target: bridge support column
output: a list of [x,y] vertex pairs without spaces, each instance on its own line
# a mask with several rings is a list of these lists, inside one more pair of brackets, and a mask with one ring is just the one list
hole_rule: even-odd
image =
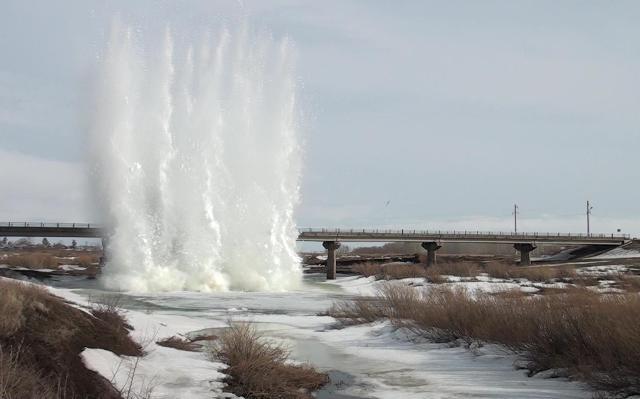
[[332,280],[336,279],[336,250],[341,246],[340,242],[336,241],[325,241],[322,245],[327,251],[327,259],[326,264],[327,280]]
[[100,262],[100,267],[105,266],[107,259],[107,254],[109,242],[109,238],[105,236],[104,235],[101,239],[102,251],[102,255],[99,262]]
[[530,256],[530,252],[537,248],[535,245],[528,243],[517,243],[513,245],[515,249],[520,252],[521,256],[520,266],[529,266],[531,263]]
[[437,250],[441,248],[441,246],[436,242],[424,242],[420,244],[426,251],[427,249],[427,267],[433,266],[437,263],[436,252]]

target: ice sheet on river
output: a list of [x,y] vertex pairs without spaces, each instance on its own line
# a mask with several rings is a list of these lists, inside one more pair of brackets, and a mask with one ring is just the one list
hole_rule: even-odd
[[[127,316],[136,329],[136,336],[148,342],[150,333],[159,338],[209,328],[224,327],[230,319],[254,321],[267,336],[290,346],[294,360],[311,363],[322,370],[339,370],[354,377],[353,384],[344,387],[339,393],[364,398],[462,398],[477,397],[503,399],[511,398],[554,399],[592,398],[592,394],[581,384],[559,378],[527,377],[525,371],[514,368],[516,357],[491,345],[471,350],[426,342],[385,322],[335,329],[334,318],[321,315],[335,299],[346,299],[354,294],[336,288],[335,284],[306,281],[304,290],[287,293],[170,293],[159,295],[125,295],[124,306],[128,308]],[[143,380],[159,383],[155,393],[157,398],[220,398],[224,365],[207,361],[206,354],[183,352],[150,343],[150,354],[141,360],[138,373]],[[87,350],[84,355],[89,366],[109,378],[121,359],[103,351]],[[83,290],[53,289],[54,293],[74,301],[83,302],[90,295],[98,295],[97,291]],[[336,285],[358,286],[363,292],[375,292],[373,279],[339,278]]]

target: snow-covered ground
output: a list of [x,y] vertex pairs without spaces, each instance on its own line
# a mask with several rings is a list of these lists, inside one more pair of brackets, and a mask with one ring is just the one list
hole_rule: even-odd
[[[472,350],[425,342],[405,331],[395,329],[386,322],[336,329],[334,318],[320,315],[336,300],[346,299],[354,295],[369,295],[375,292],[380,283],[371,278],[341,277],[335,282],[324,283],[321,275],[306,276],[303,290],[285,293],[260,293],[236,292],[208,294],[187,292],[147,295],[128,294],[121,298],[121,306],[127,309],[127,316],[135,329],[135,337],[145,343],[148,355],[138,361],[134,385],[140,390],[153,385],[155,398],[213,398],[230,397],[221,393],[224,365],[209,361],[205,353],[191,353],[158,346],[153,341],[174,335],[185,335],[196,330],[211,333],[227,325],[230,320],[254,322],[270,338],[284,342],[291,348],[294,361],[309,362],[324,371],[338,370],[348,383],[332,388],[336,393],[318,395],[324,398],[501,398],[591,398],[591,393],[581,384],[557,378],[527,377],[524,370],[515,370],[516,357],[492,345]],[[112,380],[120,387],[128,385],[129,369],[135,365],[135,359],[123,359],[102,350],[86,349],[83,356],[88,366]],[[54,293],[77,303],[86,304],[88,298],[106,294],[99,289],[73,288],[51,288]],[[456,282],[481,290],[511,289],[510,285],[488,281]],[[423,279],[406,279],[399,284],[426,285]]]
[[640,258],[640,251],[633,249],[627,249],[620,247],[611,250],[603,254],[592,257],[591,259],[611,259],[632,258]]

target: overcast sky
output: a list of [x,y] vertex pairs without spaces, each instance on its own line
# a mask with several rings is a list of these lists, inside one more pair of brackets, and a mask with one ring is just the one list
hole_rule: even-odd
[[103,50],[111,22],[116,15],[145,31],[167,26],[189,34],[245,19],[253,26],[293,40],[298,50],[298,69],[304,118],[305,161],[298,221],[300,226],[388,227],[482,229],[510,229],[513,203],[519,203],[523,230],[585,231],[585,201],[594,202],[593,230],[600,232],[622,231],[640,235],[640,1],[326,1],[57,1],[1,0],[0,5],[0,220],[90,221],[95,216],[86,191],[86,107],[99,53]]

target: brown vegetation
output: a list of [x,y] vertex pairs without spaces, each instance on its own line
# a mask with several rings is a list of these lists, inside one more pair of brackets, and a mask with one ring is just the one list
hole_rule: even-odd
[[372,276],[377,278],[382,276],[382,265],[378,263],[365,262],[353,265],[352,270],[353,272],[361,275],[365,277],[370,277]]
[[635,275],[631,274],[624,274],[620,273],[613,276],[613,280],[616,281],[618,286],[622,289],[628,292],[640,292],[640,276]]
[[363,263],[352,266],[353,272],[368,277],[373,276],[380,280],[390,280],[419,277],[425,278],[434,283],[441,283],[446,282],[445,276],[451,276],[473,278],[485,273],[491,277],[509,280],[518,279],[526,279],[533,282],[572,281],[580,279],[574,267],[569,266],[557,267],[541,266],[521,267],[502,262],[490,262],[486,263],[474,262],[445,262],[429,267],[423,264],[390,264],[382,265],[374,263]]
[[399,326],[407,327],[438,342],[448,342],[458,340],[488,342],[501,344],[521,354],[527,361],[532,374],[549,369],[563,369],[573,376],[590,383],[594,388],[625,395],[640,394],[640,336],[637,332],[640,328],[640,297],[634,294],[601,295],[585,289],[576,288],[554,295],[527,297],[520,295],[495,296],[487,294],[470,295],[462,289],[435,287],[427,291],[396,284],[385,284],[375,300],[359,298],[351,302],[337,303],[330,311],[331,315],[351,323],[370,321],[380,318],[388,318]]
[[575,268],[570,266],[551,267],[547,266],[533,266],[525,267],[508,265],[503,263],[494,262],[486,264],[484,271],[491,277],[505,279],[525,279],[537,282],[546,282],[554,280],[571,279],[578,277]]
[[201,350],[201,346],[193,341],[180,337],[176,336],[172,336],[158,341],[155,343],[163,347],[167,347],[179,350],[193,352],[197,352]]
[[22,267],[30,269],[40,269],[44,268],[53,269],[58,269],[60,265],[65,264],[80,266],[86,268],[94,267],[99,263],[101,255],[101,251],[78,250],[40,247],[27,247],[23,248],[13,248],[1,250],[0,253],[4,253],[4,256],[0,256],[0,264],[5,264],[12,267]]
[[228,374],[228,390],[237,395],[250,399],[312,399],[310,392],[317,390],[328,382],[328,377],[305,365],[293,365],[288,361],[289,352],[282,347],[266,341],[253,327],[247,324],[234,324],[221,336],[212,349],[212,356],[230,366],[225,372]]
[[11,255],[5,258],[0,262],[6,264],[12,267],[23,267],[33,269],[46,268],[50,268],[54,269],[58,267],[58,261],[54,256],[42,253],[26,253],[28,254]]
[[[55,398],[59,399],[82,398],[120,398],[120,394],[103,377],[86,368],[79,355],[85,348],[100,348],[122,355],[141,356],[141,349],[119,325],[112,325],[113,316],[99,313],[97,318],[65,303],[45,290],[36,286],[7,280],[0,280],[0,350],[2,366],[0,380],[0,391],[4,398]],[[24,377],[24,381],[15,378],[16,374]],[[32,393],[37,389],[37,395]]]

